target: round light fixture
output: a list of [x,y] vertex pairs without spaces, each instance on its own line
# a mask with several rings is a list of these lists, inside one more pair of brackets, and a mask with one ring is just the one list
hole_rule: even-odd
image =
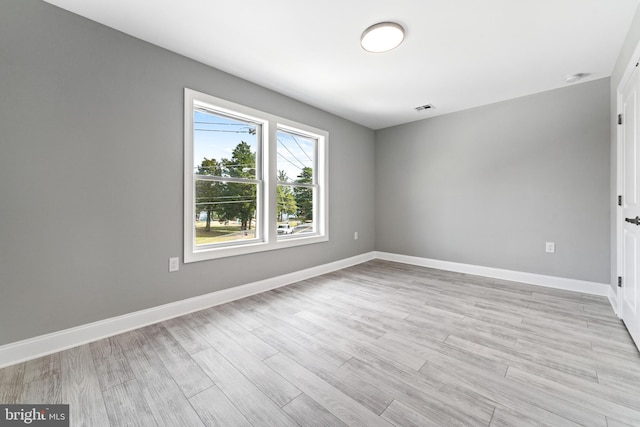
[[363,33],[361,37],[361,44],[364,50],[374,53],[380,53],[392,50],[401,44],[404,39],[404,28],[399,24],[391,22],[381,22],[373,25],[367,28]]

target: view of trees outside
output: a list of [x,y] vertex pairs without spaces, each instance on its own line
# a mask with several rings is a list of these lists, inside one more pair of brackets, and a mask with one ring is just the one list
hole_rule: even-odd
[[[297,210],[297,203],[291,186],[283,185],[277,185],[278,221],[285,222],[288,218],[296,214]],[[278,182],[288,182],[289,180],[287,173],[283,170],[278,170]]]
[[[314,232],[313,197],[313,168],[315,164],[316,140],[305,136],[278,129],[277,138],[278,200],[278,217],[280,222],[289,224],[288,232],[293,235],[303,233]],[[287,235],[287,229],[278,228],[278,233]]]
[[[258,137],[260,133],[256,124],[197,109],[194,113],[194,152],[196,245],[226,242],[256,238],[257,192],[257,183],[249,181],[258,178]],[[313,219],[313,171],[316,140],[307,137],[279,130],[277,134],[277,216],[279,224],[289,224],[282,230],[278,229],[278,234],[298,234],[314,230]]]
[[[305,221],[313,221],[313,189],[308,187],[296,186],[294,189],[294,197],[296,204],[296,209],[298,218]],[[309,184],[313,183],[313,170],[309,167],[304,167],[297,178],[296,183]]]

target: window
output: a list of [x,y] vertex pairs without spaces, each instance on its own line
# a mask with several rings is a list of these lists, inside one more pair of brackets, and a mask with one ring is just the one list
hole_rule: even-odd
[[[278,221],[282,227],[278,227],[278,238],[294,238],[303,233],[315,233],[317,224],[314,220],[315,203],[318,186],[315,174],[317,170],[315,164],[317,139],[307,135],[299,133],[292,129],[280,127],[277,131],[277,209]],[[289,229],[289,233],[281,232],[284,226],[290,226],[291,219],[296,226]]]
[[185,174],[184,261],[190,262],[320,242],[328,240],[326,205],[327,196],[326,169],[327,132],[185,88]]

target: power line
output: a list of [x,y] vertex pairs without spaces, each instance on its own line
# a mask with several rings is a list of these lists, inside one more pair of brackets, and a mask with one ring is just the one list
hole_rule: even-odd
[[194,131],[212,132],[229,133],[242,133],[253,134],[251,130],[236,130],[238,131],[230,130],[208,129],[200,129],[194,128]]
[[213,202],[202,202],[194,204],[197,206],[200,205],[218,205],[223,204],[244,203],[254,203],[257,201],[254,199],[250,199],[246,200],[227,201]]
[[[228,172],[232,169],[242,168],[244,172],[251,170],[255,170],[257,166],[253,163],[249,163],[247,164],[221,164],[210,166],[206,166],[198,165],[194,166],[194,173],[197,174],[197,172],[201,170],[210,172],[214,172],[214,173],[210,175],[216,176],[215,172],[224,173],[224,172]],[[200,175],[208,175],[210,174],[199,174]]]
[[301,150],[309,160],[310,161],[313,163],[313,161],[309,155],[306,152],[298,141],[295,135],[291,134],[290,135],[296,143]]
[[[236,195],[232,195],[230,196],[216,196],[210,197],[206,196],[196,197],[196,200],[200,200],[204,199],[205,201],[212,198],[217,200],[218,199],[231,199],[241,197],[246,197],[244,196]],[[215,202],[215,201],[216,200],[212,201]]]
[[295,164],[285,157],[284,156],[283,154],[279,153],[276,154],[281,157],[286,161],[292,165],[294,167],[301,170],[304,169],[300,167]]
[[289,149],[278,137],[278,142],[291,154],[293,158],[299,162],[302,166],[303,169],[305,166],[304,162],[303,162],[295,156],[295,154],[289,150]]
[[216,122],[196,121],[192,122],[195,124],[209,124],[213,125],[232,126],[247,126],[247,124],[245,123],[232,123]]

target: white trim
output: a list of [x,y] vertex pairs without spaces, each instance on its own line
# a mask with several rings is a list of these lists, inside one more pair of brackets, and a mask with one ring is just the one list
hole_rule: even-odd
[[[623,103],[623,98],[622,93],[633,74],[636,65],[640,59],[640,42],[638,42],[621,78],[616,89],[616,107],[615,118],[622,113]],[[623,210],[616,204],[614,222],[615,220],[616,252],[615,266],[616,276],[623,276],[623,261],[622,256],[624,251],[623,247],[622,238],[624,222],[623,219]],[[618,125],[614,123],[616,138],[616,198],[623,193],[623,172],[624,168],[623,147],[623,135]],[[621,319],[623,312],[623,298],[617,298],[621,288],[616,288],[616,305],[613,307],[616,313]]]
[[256,294],[369,261],[374,259],[374,253],[370,252],[349,258],[291,273],[179,301],[87,324],[5,345],[0,347],[0,368],[12,365],[47,355],[166,320]]
[[632,74],[636,63],[640,62],[640,42],[638,42],[631,56],[623,74],[618,85],[617,89],[617,93],[620,94],[630,78]]
[[[327,131],[261,111],[184,87],[184,166],[183,189],[184,193],[183,256],[184,263],[188,263],[305,245],[327,242],[329,238],[328,207],[328,153],[329,135]],[[237,241],[195,247],[195,230],[192,222],[196,215],[194,200],[195,196],[194,169],[193,159],[194,153],[194,118],[193,111],[196,106],[209,109],[212,114],[228,115],[260,126],[262,131],[256,162],[262,172],[257,174],[256,179],[232,179],[216,177],[211,181],[226,181],[253,183],[257,185],[256,224],[256,239]],[[279,130],[296,133],[316,140],[314,173],[315,177],[314,217],[315,231],[280,240],[277,237],[276,199],[277,183],[277,134]]]
[[585,281],[509,270],[465,264],[418,257],[381,252],[375,252],[375,258],[380,259],[438,269],[481,276],[524,283],[546,287],[583,293],[601,296],[608,296],[611,288],[608,284]]
[[370,252],[349,258],[291,273],[159,306],[64,330],[5,345],[0,347],[0,368],[23,362],[159,322],[277,288],[376,259],[384,260],[511,281],[608,297],[615,311],[616,296],[610,286],[606,284],[500,269],[382,252]]
[[617,294],[611,286],[610,285],[608,295],[608,299],[614,311],[618,318],[621,318],[621,312],[618,308],[618,301]]
[[[616,192],[614,196],[615,209],[614,214],[613,221],[615,221],[615,238],[616,254],[615,265],[611,267],[615,269],[615,274],[613,279],[622,275],[623,269],[622,259],[623,245],[621,236],[622,230],[622,208],[618,206],[617,199],[618,195],[622,195],[623,171],[623,160],[622,145],[623,147],[622,134],[618,128],[617,122],[614,122],[616,137]],[[616,95],[616,107],[615,118],[619,114],[622,109],[622,105],[621,86],[619,86]],[[613,309],[617,313],[622,313],[622,298],[616,298],[616,304]],[[619,287],[615,293],[619,292]]]

